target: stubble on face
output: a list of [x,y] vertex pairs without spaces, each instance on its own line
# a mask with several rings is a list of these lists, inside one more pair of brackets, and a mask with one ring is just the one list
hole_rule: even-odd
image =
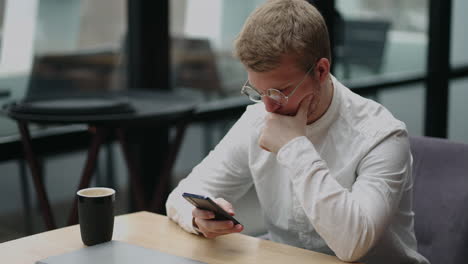
[[322,117],[327,111],[331,104],[334,93],[334,87],[333,82],[331,78],[329,78],[328,81],[321,84],[318,84],[316,90],[314,90],[314,98],[317,98],[311,104],[308,115],[308,125],[316,121]]
[[317,118],[317,112],[321,101],[323,88],[321,84],[317,81],[313,81],[317,83],[315,84],[313,88],[312,95],[313,97],[311,103],[310,102],[307,118],[307,125],[308,125],[314,122]]

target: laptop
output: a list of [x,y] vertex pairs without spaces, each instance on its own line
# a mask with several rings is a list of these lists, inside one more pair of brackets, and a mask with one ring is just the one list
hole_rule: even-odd
[[149,249],[119,241],[112,241],[84,248],[57,256],[53,256],[36,262],[36,264],[119,264],[132,264],[136,263],[143,264],[166,263],[183,264],[195,264],[206,263],[190,259],[169,254],[158,251],[153,249]]

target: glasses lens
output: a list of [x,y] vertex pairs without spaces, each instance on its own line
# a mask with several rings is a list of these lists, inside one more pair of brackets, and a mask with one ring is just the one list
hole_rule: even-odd
[[287,103],[287,99],[286,97],[283,93],[278,90],[274,89],[271,89],[267,90],[267,96],[278,103],[280,105],[284,105]]
[[255,90],[252,88],[248,86],[244,86],[241,92],[249,97],[249,99],[255,102],[260,102],[262,99],[261,95]]

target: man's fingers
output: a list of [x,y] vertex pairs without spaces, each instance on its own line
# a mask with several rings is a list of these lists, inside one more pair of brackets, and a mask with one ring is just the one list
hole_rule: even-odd
[[236,228],[232,230],[224,232],[204,232],[202,231],[203,236],[207,238],[215,238],[222,235],[226,235],[234,233],[238,233],[242,231],[242,230],[241,226],[240,228]]
[[216,197],[215,202],[226,211],[232,215],[236,214],[235,213],[232,204],[225,200],[226,199],[221,198],[217,198]]
[[232,229],[224,231],[225,232],[202,232],[205,237],[208,238],[214,238],[221,235],[226,235],[228,234],[241,232],[243,230],[243,226],[239,224],[235,226]]
[[225,220],[227,221],[213,220],[206,220],[202,219],[201,218],[199,228],[200,226],[200,225],[205,229],[211,232],[225,232],[232,229],[234,227],[234,223],[231,221]]
[[[239,224],[235,225],[233,224],[231,228],[223,229],[210,230],[210,232],[216,233],[219,234],[228,234],[241,232],[243,230],[243,226]],[[212,219],[211,222],[214,222]],[[209,221],[211,220],[207,220],[205,221]]]
[[236,233],[232,231],[229,232],[203,232],[201,233],[205,236],[203,237],[210,238],[215,238],[222,235],[228,235],[226,234]]
[[243,230],[243,226],[239,224],[235,225],[233,222],[228,220],[224,221],[209,220],[197,218],[195,218],[195,222],[200,231],[205,234],[209,233],[226,234],[232,233],[239,232]]
[[263,150],[264,150],[268,152],[270,152],[272,151],[262,145],[261,143],[260,146]]
[[194,218],[205,219],[213,219],[215,216],[213,212],[207,210],[203,210],[196,208],[195,207],[192,211],[192,215]]
[[263,135],[265,132],[266,128],[263,128],[261,136],[259,138],[258,143],[261,148],[266,151],[271,152],[266,146],[265,148],[265,137]]

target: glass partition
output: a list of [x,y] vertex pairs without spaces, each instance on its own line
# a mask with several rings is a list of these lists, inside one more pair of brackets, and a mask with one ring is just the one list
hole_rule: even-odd
[[448,138],[455,141],[467,143],[468,145],[468,123],[466,118],[468,111],[468,106],[466,100],[468,97],[468,78],[463,78],[457,80],[451,81],[450,85],[449,96],[449,107],[448,130]]
[[425,102],[425,85],[421,83],[414,85],[407,85],[386,90],[379,92],[379,102],[384,106],[398,119],[405,123],[408,131],[411,136],[420,136],[424,135],[424,124]]
[[464,0],[453,0],[452,9],[452,30],[451,34],[452,38],[451,53],[451,62],[452,66],[468,66],[468,53],[466,47],[468,47],[468,34],[466,34],[466,27],[468,20],[466,14],[466,10],[468,10],[468,1]]
[[398,1],[370,0],[336,0],[337,13],[335,20],[335,38],[336,42],[334,46],[336,56],[335,67],[335,75],[342,79],[356,79],[384,75],[390,73],[424,73],[426,69],[428,14],[428,0],[402,0]]
[[[126,0],[44,0],[16,1],[5,1],[0,60],[0,88],[9,90],[9,96],[3,96],[0,100],[1,104],[11,101],[40,96],[46,93],[55,94],[64,93],[79,94],[87,91],[120,89],[124,87],[123,74],[125,70],[121,60],[122,49],[127,27],[127,21]],[[16,124],[6,117],[0,117],[0,136],[5,136],[17,134]]]
[[202,1],[194,0],[171,0],[171,37],[173,84],[176,89],[199,96],[208,100],[230,97],[239,97],[241,87],[246,78],[245,70],[241,64],[233,55],[233,42],[243,25],[247,17],[263,0],[241,0],[237,1],[219,0],[206,0]]

